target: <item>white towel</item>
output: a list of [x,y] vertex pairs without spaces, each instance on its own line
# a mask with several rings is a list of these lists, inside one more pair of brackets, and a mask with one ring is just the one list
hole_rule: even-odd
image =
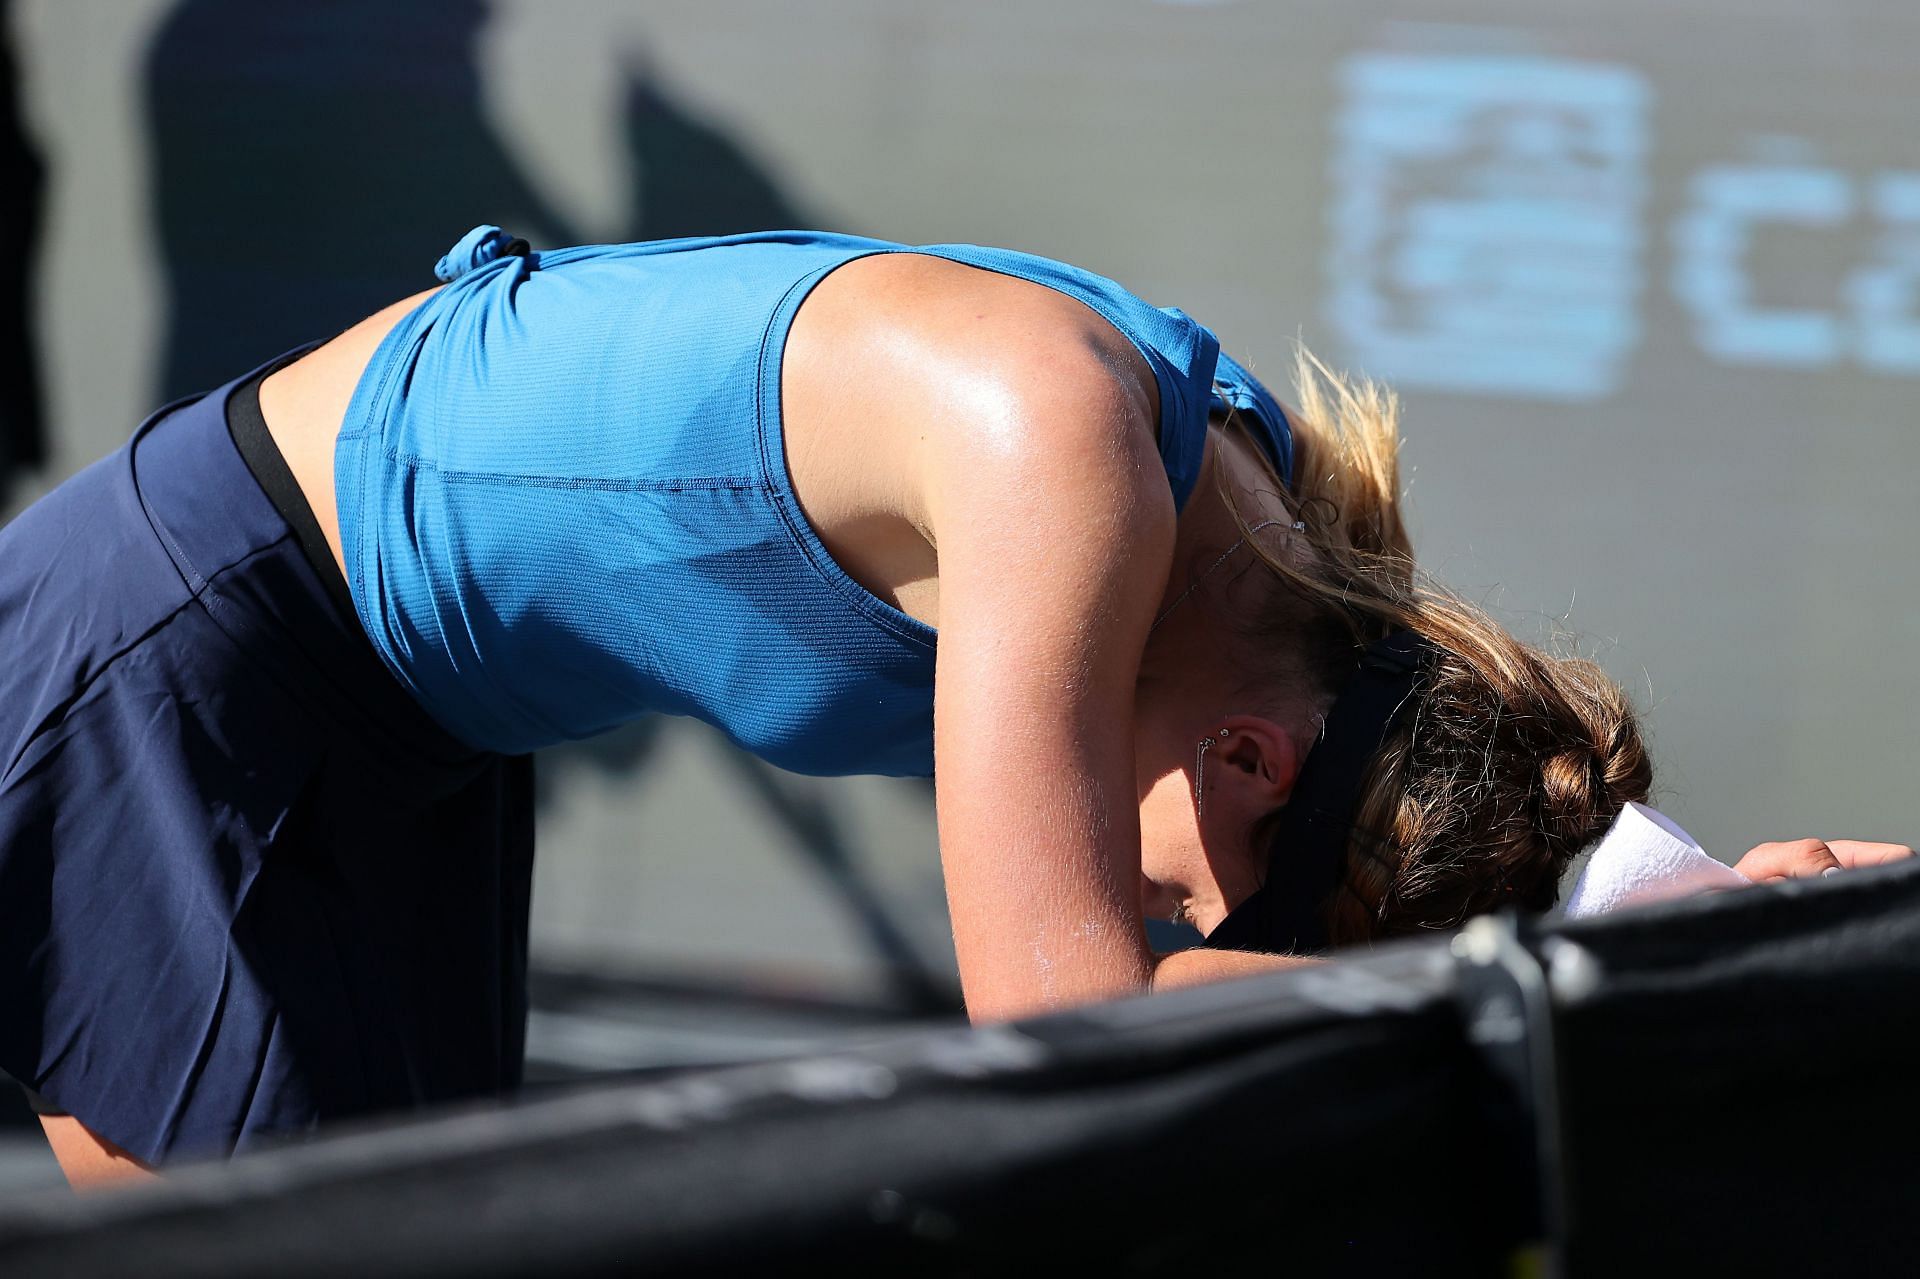
[[1563,910],[1568,918],[1584,917],[1623,907],[1685,896],[1704,891],[1745,886],[1750,880],[1706,853],[1678,824],[1646,805],[1629,803],[1597,845]]

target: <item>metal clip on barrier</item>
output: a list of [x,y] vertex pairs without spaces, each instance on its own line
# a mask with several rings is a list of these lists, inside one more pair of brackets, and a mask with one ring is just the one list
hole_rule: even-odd
[[1591,954],[1564,938],[1548,937],[1536,943],[1534,925],[1515,914],[1473,918],[1455,937],[1450,948],[1459,965],[1457,991],[1469,1044],[1484,1062],[1501,1097],[1495,1109],[1506,1116],[1514,1148],[1532,1161],[1530,1182],[1537,1187],[1537,1236],[1542,1243],[1529,1268],[1547,1279],[1565,1279],[1568,1240],[1573,1227],[1568,1189],[1569,1156],[1561,1102],[1561,1081],[1555,1042],[1555,1005],[1577,1001],[1598,985],[1599,968]]

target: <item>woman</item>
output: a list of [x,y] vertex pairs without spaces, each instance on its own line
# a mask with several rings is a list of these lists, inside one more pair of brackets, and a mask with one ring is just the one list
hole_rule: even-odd
[[[1195,323],[1077,269],[1014,253],[789,233],[539,252],[480,227],[440,264],[447,287],[397,303],[336,338],[151,419],[124,450],[78,476],[0,534],[0,912],[0,1066],[67,1113],[46,1122],[73,1176],[233,1148],[340,1116],[498,1091],[519,1079],[530,827],[526,751],[652,711],[697,715],[778,765],[813,772],[935,773],[944,872],[968,1010],[989,1020],[1298,961],[1275,954],[1443,926],[1505,901],[1545,908],[1568,859],[1649,786],[1649,764],[1627,699],[1594,665],[1528,649],[1464,603],[1418,588],[1398,512],[1393,401],[1305,370],[1291,417]],[[1183,918],[1250,951],[1150,952],[1142,914]]]

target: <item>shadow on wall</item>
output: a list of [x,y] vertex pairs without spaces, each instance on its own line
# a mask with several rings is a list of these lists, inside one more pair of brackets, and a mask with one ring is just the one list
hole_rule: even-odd
[[[329,335],[395,299],[432,285],[431,266],[452,242],[476,222],[496,222],[544,248],[582,239],[537,188],[484,117],[476,45],[490,11],[480,0],[186,0],[165,20],[149,56],[146,95],[169,304],[161,400],[213,386],[286,348]],[[726,135],[685,113],[643,78],[630,83],[626,99],[626,140],[640,188],[628,240],[769,229],[808,223]]]
[[18,473],[44,463],[45,455],[37,350],[29,325],[33,309],[32,274],[42,211],[44,168],[25,134],[18,103],[19,82],[11,42],[11,4],[0,0],[0,508],[4,508],[10,484]]

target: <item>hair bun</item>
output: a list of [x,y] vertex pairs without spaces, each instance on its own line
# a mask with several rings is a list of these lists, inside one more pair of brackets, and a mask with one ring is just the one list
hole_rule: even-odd
[[1249,632],[1263,649],[1256,657],[1303,724],[1332,704],[1365,646],[1396,629],[1414,629],[1440,647],[1442,656],[1415,687],[1413,708],[1386,737],[1367,773],[1339,888],[1323,906],[1330,935],[1337,944],[1457,925],[1473,914],[1514,906],[1544,910],[1557,899],[1559,878],[1572,857],[1602,832],[1628,801],[1646,799],[1653,773],[1630,701],[1596,663],[1524,644],[1478,607],[1432,584],[1417,572],[1400,510],[1397,402],[1383,387],[1334,375],[1303,350],[1297,374],[1298,408],[1288,414],[1295,446],[1288,508],[1310,528],[1304,553],[1279,555],[1253,544],[1280,584]]
[[1594,663],[1578,659],[1548,659],[1548,669],[1557,668],[1568,705],[1562,718],[1563,748],[1541,760],[1539,806],[1544,834],[1575,852],[1602,833],[1628,801],[1645,798],[1651,779],[1650,764],[1630,707],[1623,694]]
[[1618,809],[1618,805],[1609,806],[1603,766],[1600,755],[1589,747],[1574,746],[1544,758],[1540,768],[1540,813],[1545,830],[1560,841],[1578,846],[1587,842],[1590,829],[1603,820],[1610,821]]

